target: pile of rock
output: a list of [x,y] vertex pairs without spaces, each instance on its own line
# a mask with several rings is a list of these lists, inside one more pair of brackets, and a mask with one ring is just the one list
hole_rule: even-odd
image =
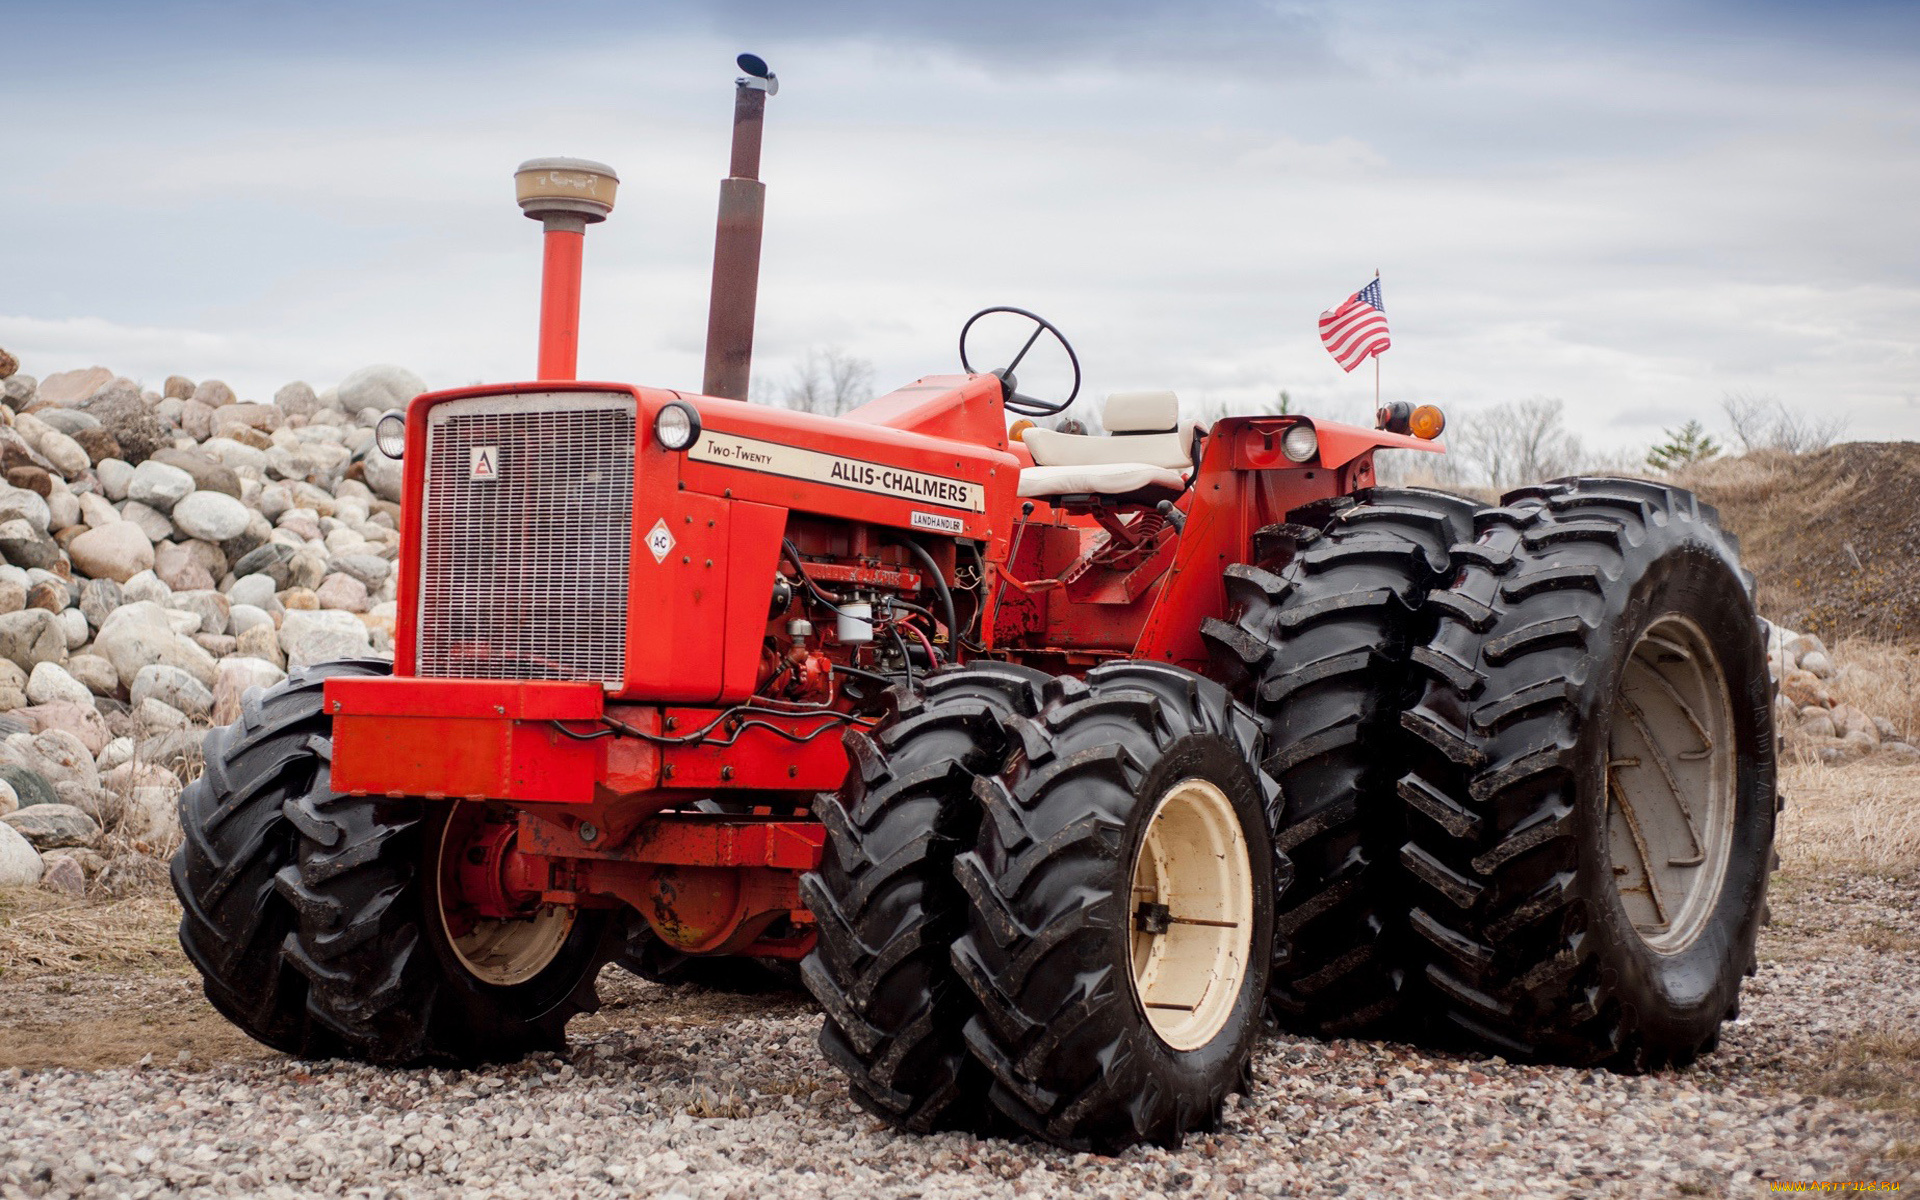
[[369,366],[321,393],[304,383],[288,383],[268,402],[243,402],[225,382],[171,377],[157,393],[101,367],[33,379],[0,350],[0,881],[0,885],[39,881],[64,890],[81,890],[128,855],[166,853],[179,837],[174,798],[197,766],[205,726],[234,720],[246,689],[276,683],[292,668],[336,658],[392,654],[400,469],[372,448],[372,424],[426,387],[401,367]]
[[1825,764],[1837,765],[1877,754],[1897,763],[1920,764],[1920,750],[1902,738],[1900,730],[1889,720],[1837,699],[1834,688],[1842,678],[1842,670],[1818,635],[1798,633],[1775,626],[1769,648],[1772,671],[1777,682],[1776,720],[1793,748],[1803,748]]

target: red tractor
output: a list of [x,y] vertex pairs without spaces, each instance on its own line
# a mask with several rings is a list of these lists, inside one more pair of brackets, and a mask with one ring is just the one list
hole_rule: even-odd
[[1318,1034],[1400,1031],[1513,1056],[1634,1068],[1683,1063],[1712,1046],[1752,962],[1770,863],[1776,788],[1765,638],[1731,539],[1692,495],[1654,482],[1580,477],[1517,490],[1497,505],[1376,483],[1379,450],[1435,451],[1440,414],[1390,405],[1372,430],[1285,414],[1185,423],[1170,392],[1110,396],[1099,436],[1033,425],[1073,402],[1023,395],[1015,374],[1051,323],[1007,308],[992,319],[1033,321],[1020,353],[983,371],[963,331],[962,373],[924,377],[836,419],[745,402],[759,239],[758,131],[772,73],[747,55],[721,212],[704,394],[572,379],[582,231],[612,208],[614,172],[579,160],[535,160],[518,173],[520,204],[547,229],[539,380],[424,394],[381,424],[378,445],[405,463],[395,662],[326,663],[246,700],[243,719],[208,736],[205,776],[183,794],[186,843],[174,863],[183,942],[216,1006],[255,1038],[290,1053],[402,1064],[499,1060],[558,1046],[612,958],[655,977],[703,964],[793,962],[826,1014],[820,1044],[865,1107],[910,1131],[1008,1120],[1054,1144],[1105,1150],[1207,1127],[1248,1077],[1263,1019]]

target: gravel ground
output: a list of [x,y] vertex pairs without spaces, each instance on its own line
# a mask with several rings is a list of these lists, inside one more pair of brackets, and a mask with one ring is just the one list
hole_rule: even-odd
[[1920,880],[1783,878],[1744,1017],[1727,1029],[1721,1050],[1690,1071],[1639,1078],[1432,1054],[1389,1043],[1270,1038],[1258,1057],[1256,1091],[1231,1109],[1224,1129],[1175,1151],[1135,1150],[1115,1159],[1066,1154],[1020,1140],[896,1136],[850,1104],[813,1042],[817,1019],[797,996],[745,997],[655,987],[609,971],[606,1009],[575,1024],[573,1051],[484,1072],[395,1071],[291,1061],[229,1036],[180,972],[39,975],[0,980],[0,1063],[0,1195],[242,1194],[765,1197],[1290,1196],[1749,1196],[1769,1192],[1768,1180],[1912,1180],[1920,1163]]

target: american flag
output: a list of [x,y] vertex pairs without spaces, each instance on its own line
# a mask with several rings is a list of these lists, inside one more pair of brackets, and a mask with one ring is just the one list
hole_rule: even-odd
[[1319,326],[1321,341],[1343,370],[1350,372],[1366,359],[1389,349],[1391,344],[1381,296],[1380,281],[1376,278],[1336,308],[1321,314]]

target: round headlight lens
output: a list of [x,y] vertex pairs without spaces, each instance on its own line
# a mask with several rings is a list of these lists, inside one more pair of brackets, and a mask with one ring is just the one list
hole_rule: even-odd
[[392,459],[398,459],[402,457],[405,445],[405,423],[403,415],[398,412],[390,412],[383,415],[375,425],[375,444],[380,453]]
[[691,406],[678,402],[670,402],[662,407],[656,417],[655,430],[656,438],[663,447],[672,451],[684,451],[692,445],[702,431],[698,413]]
[[1282,438],[1281,447],[1284,454],[1288,459],[1296,463],[1306,463],[1316,456],[1318,448],[1317,433],[1311,425],[1302,423],[1292,426]]

